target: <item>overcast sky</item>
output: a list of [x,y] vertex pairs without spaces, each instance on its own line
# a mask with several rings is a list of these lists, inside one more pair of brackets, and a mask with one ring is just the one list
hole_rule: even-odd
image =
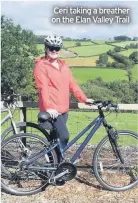
[[[124,2],[119,2],[115,1],[105,2],[101,1],[95,2],[87,2],[83,1],[79,2],[79,1],[75,2],[67,1],[56,1],[56,3],[52,1],[47,2],[41,1],[2,1],[1,6],[1,13],[6,16],[11,18],[15,24],[20,24],[22,28],[32,30],[36,34],[41,35],[45,35],[54,34],[61,35],[67,37],[81,38],[86,37],[93,39],[105,39],[112,38],[117,35],[126,35],[130,37],[137,36],[138,34],[138,2],[134,1]],[[125,25],[119,25],[115,24],[109,25],[101,25],[90,24],[86,25],[82,24],[64,25],[56,25],[51,23],[51,17],[53,14],[53,6],[71,7],[75,6],[81,6],[86,7],[84,6],[95,8],[102,7],[106,8],[107,7],[124,7],[130,8],[132,23]]]

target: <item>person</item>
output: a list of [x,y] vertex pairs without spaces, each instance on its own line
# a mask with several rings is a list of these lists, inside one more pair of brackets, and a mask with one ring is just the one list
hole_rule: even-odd
[[[62,39],[58,35],[46,36],[44,43],[45,49],[45,57],[40,57],[35,61],[34,76],[37,88],[38,88],[39,100],[39,106],[40,112],[48,112],[54,120],[54,124],[57,130],[59,136],[60,144],[62,149],[67,145],[69,138],[69,133],[66,124],[68,118],[69,104],[69,93],[72,92],[77,99],[81,102],[87,102],[92,104],[94,100],[87,98],[85,94],[81,89],[74,78],[70,69],[65,60],[59,59],[59,52],[63,45]],[[52,126],[49,120],[42,124],[44,128],[51,130],[50,136],[54,139],[54,131],[52,131]]]

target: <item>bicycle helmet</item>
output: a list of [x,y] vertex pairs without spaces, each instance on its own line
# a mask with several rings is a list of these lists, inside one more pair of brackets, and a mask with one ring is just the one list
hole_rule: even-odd
[[63,45],[62,39],[58,36],[54,35],[50,36],[47,36],[44,41],[44,43],[46,47],[49,46],[60,47],[60,49]]

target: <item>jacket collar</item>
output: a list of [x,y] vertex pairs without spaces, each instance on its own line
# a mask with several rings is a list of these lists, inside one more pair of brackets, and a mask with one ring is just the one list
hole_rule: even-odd
[[[35,62],[36,63],[40,62],[40,61],[44,63],[44,64],[51,65],[49,61],[48,61],[46,57],[40,57],[36,59]],[[61,67],[65,64],[65,60],[58,59],[59,66]]]

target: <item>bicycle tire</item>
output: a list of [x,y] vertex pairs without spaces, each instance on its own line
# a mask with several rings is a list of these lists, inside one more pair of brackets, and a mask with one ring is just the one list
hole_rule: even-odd
[[[36,123],[28,122],[17,122],[19,123],[15,123],[15,124],[18,130],[18,128],[28,127],[32,127],[34,129],[38,130],[39,133],[40,131],[49,142],[51,140],[47,131],[37,124]],[[1,142],[8,137],[11,132],[13,132],[12,135],[15,134],[13,130],[13,127],[11,126],[8,128],[2,133],[1,138]]]
[[[47,131],[37,124],[30,122],[17,122],[19,123],[15,123],[17,129],[26,128],[26,127],[33,128],[33,131],[31,128],[31,133],[34,132],[34,129],[36,134],[36,129],[38,133],[42,133],[39,135],[42,136],[48,140],[49,142],[50,140],[50,138],[48,133],[47,132]],[[11,126],[8,128],[2,133],[1,138],[1,142],[10,136],[14,135],[13,127]],[[8,176],[10,176],[10,175],[3,165],[1,163],[1,170],[2,174],[4,174]],[[30,134],[30,130],[29,128],[29,132]]]
[[[28,122],[17,122],[19,123],[15,123],[17,129],[20,128],[28,127],[33,129],[31,129],[31,132],[30,131],[30,130],[29,128],[29,132],[26,133],[35,133],[34,132],[36,133],[34,134],[38,134],[36,135],[41,134],[38,136],[40,136],[47,139],[49,143],[51,140],[49,133],[43,128],[37,124],[36,123]],[[8,128],[2,133],[1,137],[1,141],[2,143],[4,139],[5,140],[8,136],[9,138],[9,134],[14,135],[13,127],[11,126]],[[7,176],[10,175],[7,171],[7,169],[6,171],[4,167],[1,163],[1,170],[2,174],[6,174]],[[58,147],[55,149],[58,156],[58,162],[60,163],[61,160],[60,151]]]
[[[113,151],[113,150],[110,143],[108,143],[109,141],[109,137],[107,136],[103,138],[99,144],[98,144],[93,156],[93,170],[96,178],[101,185],[105,188],[112,191],[122,191],[127,190],[132,188],[138,184],[138,135],[131,131],[123,130],[117,132],[118,136],[117,143],[119,144],[121,152],[125,161],[125,163],[121,165],[121,161],[120,163],[116,162],[121,160],[119,159],[114,161],[117,163],[114,163],[113,158],[114,158]],[[124,146],[121,142],[124,138],[122,137],[126,135],[127,140],[128,144],[127,146],[125,141]],[[133,161],[134,165],[135,165],[136,169],[133,167],[132,169],[130,166],[130,162]],[[124,181],[128,181],[126,185],[124,185]],[[134,140],[136,143],[136,148],[134,145]],[[120,174],[119,171],[116,171],[120,167]],[[127,158],[132,157],[132,160]],[[111,160],[111,164],[109,164],[110,159]],[[108,179],[109,183],[106,183]],[[136,150],[135,154],[134,150]],[[136,173],[134,176],[134,172]],[[108,150],[107,152],[105,151]],[[127,160],[128,159],[128,163]]]
[[[2,178],[1,183],[2,188],[5,192],[15,195],[20,196],[36,194],[36,193],[40,192],[49,184],[48,181],[42,185],[38,188],[30,191],[19,191],[13,188],[11,188],[4,183]],[[31,139],[36,139],[36,140],[41,142],[41,143],[45,145],[43,146],[47,146],[47,144],[48,144],[45,139],[41,138],[40,136],[34,135],[27,133],[21,133],[23,134],[18,134],[11,136],[3,141],[2,144],[1,148],[3,149],[6,145],[7,143],[7,145],[11,142],[9,141],[13,141],[13,143],[17,143],[13,140],[19,138],[21,139],[26,137],[26,139],[28,138],[29,143]],[[53,157],[54,163],[54,165],[57,165],[58,163],[57,155],[54,149],[49,153],[51,153],[54,158]],[[50,177],[52,176],[54,172],[51,172]],[[22,172],[27,171],[23,169]],[[27,168],[28,173],[30,172]],[[34,144],[34,140],[32,143]],[[16,175],[16,171],[15,169],[15,173]],[[35,145],[33,146],[36,146],[36,142]],[[15,161],[17,159],[16,157]],[[14,171],[10,172],[13,173],[13,172]],[[12,185],[11,182],[10,185]],[[31,185],[27,186],[30,187],[30,186]],[[8,148],[9,150],[9,145]],[[17,180],[19,181],[18,178]],[[26,185],[25,188],[26,190]],[[37,162],[36,164],[38,164]],[[26,178],[25,180],[27,180]],[[18,153],[18,150],[17,151]],[[7,179],[6,180],[7,182]],[[22,187],[21,188],[22,190]]]

